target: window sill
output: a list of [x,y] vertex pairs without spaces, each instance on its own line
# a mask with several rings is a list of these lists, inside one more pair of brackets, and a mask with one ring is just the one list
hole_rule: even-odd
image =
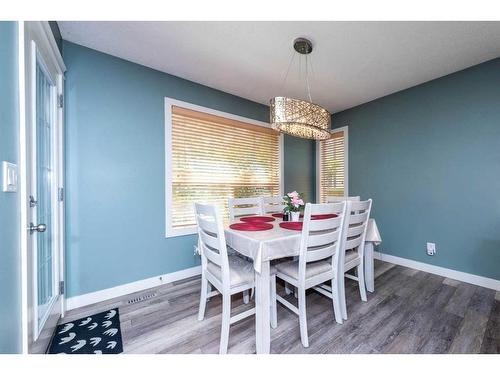
[[165,238],[171,238],[183,236],[193,235],[197,234],[197,230],[196,226],[191,226],[193,227],[181,228],[177,228],[175,229],[171,228],[167,228],[166,231]]

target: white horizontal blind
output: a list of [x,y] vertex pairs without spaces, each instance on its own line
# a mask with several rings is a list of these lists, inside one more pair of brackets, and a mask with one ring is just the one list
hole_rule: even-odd
[[345,189],[346,163],[345,131],[339,131],[334,133],[330,139],[324,141],[320,141],[319,147],[320,177],[319,183],[320,185],[320,202],[326,202],[326,196],[347,196]]
[[276,196],[280,194],[280,149],[279,134],[272,129],[214,115],[174,106],[172,106],[172,204],[170,211],[173,230],[195,225],[193,202],[215,203],[224,210],[224,218],[228,219],[228,199],[233,197]]

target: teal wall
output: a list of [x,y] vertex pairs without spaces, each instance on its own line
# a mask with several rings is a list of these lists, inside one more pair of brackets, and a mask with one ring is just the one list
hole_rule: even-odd
[[308,202],[316,202],[316,142],[314,141],[289,136],[285,136],[284,143],[285,160],[284,167],[284,188],[286,193],[295,190],[303,195],[304,200]]
[[[377,221],[383,240],[380,250],[384,253],[500,280],[500,58],[490,61],[333,115],[334,127],[349,125],[349,194],[373,199],[373,215]],[[437,254],[432,257],[425,255],[426,242],[436,242]]]
[[[19,193],[5,193],[0,191],[0,342],[0,353],[17,353],[21,351],[21,299],[19,243],[20,239],[19,224]],[[18,156],[19,132],[18,79],[18,53],[17,22],[0,21],[0,161],[6,161],[18,164],[19,160]],[[0,168],[0,176],[2,172]]]
[[[259,120],[268,121],[268,107],[195,83],[64,41],[63,55],[66,66],[66,173],[67,269],[68,297],[75,296],[199,265],[198,257],[193,254],[195,235],[165,239],[164,97],[169,97]],[[302,191],[314,198],[314,157],[311,153],[313,142],[286,138],[285,189]],[[288,162],[293,159],[293,168]]]

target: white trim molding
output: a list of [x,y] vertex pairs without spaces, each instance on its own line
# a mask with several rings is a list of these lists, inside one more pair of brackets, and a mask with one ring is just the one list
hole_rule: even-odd
[[[179,107],[213,115],[267,128],[272,128],[271,124],[261,121],[236,115],[182,101],[167,97],[166,96],[164,101],[165,105],[165,204],[165,238],[197,234],[197,230],[195,225],[183,228],[172,228],[172,216],[169,211],[172,206],[172,122],[172,106]],[[284,138],[282,134],[279,137],[279,162],[280,196],[284,195]]]
[[426,272],[456,280],[475,285],[495,290],[500,292],[500,280],[494,279],[472,274],[454,270],[421,262],[378,252],[374,252],[374,258],[380,260],[391,263]]
[[[19,113],[19,194],[20,220],[20,228],[28,228],[28,204],[26,197],[28,196],[26,184],[27,178],[27,148],[26,135],[27,131],[26,126],[26,99],[25,54],[25,28],[24,21],[18,21],[18,55]],[[22,354],[28,353],[29,341],[29,310],[28,275],[29,271],[28,260],[28,233],[24,230],[20,230],[20,248],[21,270],[21,291],[22,305],[21,309],[22,341]]]
[[53,34],[48,21],[41,21],[40,24],[45,34],[45,39],[48,43],[46,46],[47,49],[50,49],[52,53],[50,55],[54,61],[54,64],[57,64],[61,69],[64,73],[67,70],[62,57],[61,52],[60,52]]
[[196,266],[191,268],[186,269],[150,278],[144,279],[110,288],[73,297],[68,298],[66,301],[67,310],[71,310],[126,295],[166,284],[202,274],[201,273],[201,266]]
[[[34,180],[34,154],[33,150],[35,106],[35,69],[37,60],[43,61],[43,67],[52,80],[55,87],[55,95],[63,94],[63,76],[66,69],[61,55],[47,21],[18,21],[18,67],[19,89],[19,159],[20,241],[22,304],[21,310],[22,328],[22,352],[27,353],[39,334],[41,326],[35,318],[36,308],[33,286],[35,279],[32,272],[36,263],[36,252],[32,249],[33,243],[26,229],[32,217],[37,216],[29,206],[29,196],[34,188],[32,184]],[[64,217],[63,203],[59,202],[58,209],[54,211],[56,219],[55,225],[56,251],[54,258],[54,290],[57,291],[58,281],[64,281],[64,242],[62,236]],[[54,133],[57,137],[57,145],[54,149],[54,157],[56,168],[54,175],[54,195],[57,187],[64,187],[62,178],[63,174],[64,153],[63,148],[64,116],[61,108],[54,109],[56,129]],[[64,295],[60,294],[50,311],[52,315],[64,314]],[[51,329],[56,327],[45,327]]]

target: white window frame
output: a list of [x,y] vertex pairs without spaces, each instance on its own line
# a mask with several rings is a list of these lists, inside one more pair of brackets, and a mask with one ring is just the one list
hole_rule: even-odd
[[[172,106],[175,106],[196,111],[218,116],[267,128],[272,128],[269,123],[264,122],[224,112],[182,101],[167,97],[165,97],[165,204],[165,228],[166,232],[165,237],[168,238],[195,234],[197,230],[195,225],[184,228],[174,228],[172,225],[172,215],[169,215],[173,200],[172,193]],[[283,143],[283,134],[279,135],[279,173],[280,195],[283,195],[284,185],[283,177],[284,173],[283,154],[284,156]]]
[[[349,167],[348,158],[349,152],[348,148],[349,144],[348,139],[348,125],[338,128],[332,129],[331,132],[334,133],[342,131],[344,132],[345,152],[344,166],[345,170],[344,192],[344,196],[349,196],[349,189],[348,180],[349,172],[348,165]],[[320,204],[320,197],[321,185],[320,187],[321,179],[321,168],[320,145],[320,141],[316,141],[316,201]]]

